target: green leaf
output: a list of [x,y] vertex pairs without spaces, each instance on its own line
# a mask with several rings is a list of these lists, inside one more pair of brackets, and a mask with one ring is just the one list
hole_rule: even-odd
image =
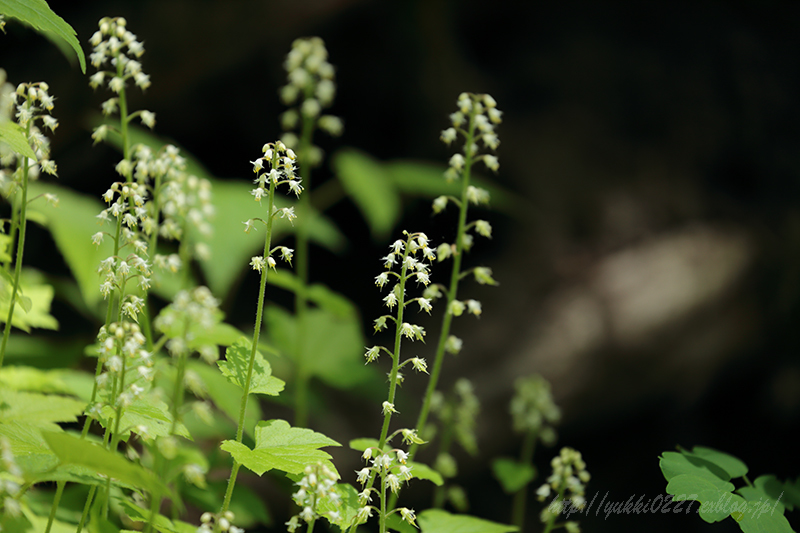
[[701,458],[716,465],[725,471],[730,479],[745,476],[749,470],[746,464],[737,458],[729,454],[711,448],[699,446],[695,446],[690,454],[684,450],[684,455],[690,455]]
[[[411,468],[410,472],[413,478],[431,481],[438,486],[442,486],[444,482],[441,474],[429,466],[422,463],[412,462],[408,462],[408,466]],[[399,472],[399,467],[397,467],[397,468]]]
[[712,482],[727,481],[731,478],[725,470],[713,463],[695,455],[675,452],[664,452],[660,460],[660,468],[667,481],[669,481],[676,476],[684,474],[705,478]]
[[17,19],[31,26],[36,30],[55,42],[64,41],[73,49],[78,58],[82,72],[86,74],[86,65],[85,56],[78,40],[74,29],[60,17],[53,12],[45,0],[0,0],[0,13]]
[[[406,160],[393,160],[385,163],[384,168],[397,190],[405,194],[433,198],[443,195],[448,195],[460,198],[461,194],[461,185],[459,181],[448,183],[443,176],[447,167],[439,163],[421,162]],[[524,215],[531,212],[531,206],[520,200],[520,195],[498,186],[491,181],[475,174],[474,169],[470,184],[489,190],[492,209],[513,216]]]
[[151,472],[127,460],[118,454],[86,440],[62,433],[53,433],[47,432],[42,435],[52,450],[62,463],[82,466],[98,474],[102,474],[133,486],[152,492],[159,492],[163,494],[172,494],[167,486],[162,482]]
[[222,443],[220,448],[232,454],[235,460],[260,476],[265,472],[272,469],[276,469],[292,474],[298,474],[302,472],[306,465],[320,461],[329,462],[331,456],[317,448],[332,446],[339,446],[340,444],[319,433],[303,428],[293,428],[286,422],[281,420],[260,421],[255,428],[256,442],[253,450],[240,443],[228,440]]
[[720,479],[712,480],[707,478],[689,474],[680,474],[673,477],[667,485],[667,492],[675,497],[672,501],[680,501],[693,500],[701,503],[699,510],[700,517],[705,521],[711,523],[721,521],[745,501],[742,497],[732,493],[735,487],[732,483]]
[[[161,533],[196,533],[197,526],[178,520],[171,520],[159,513],[155,515],[154,525],[155,529]],[[125,513],[128,518],[135,522],[146,524],[150,521],[150,511],[139,506],[124,498],[117,498],[116,500]]]
[[744,533],[794,533],[794,531],[783,513],[776,508],[773,501],[772,503],[752,501],[748,503],[746,510],[735,517],[741,529]]
[[418,520],[422,533],[510,533],[518,531],[518,527],[485,520],[467,515],[462,515],[452,514],[442,510],[436,509],[428,509],[418,515]]
[[22,392],[0,389],[0,423],[7,423],[13,421],[20,421],[28,424],[46,427],[51,423],[66,422],[77,422],[77,415],[83,414],[86,402],[62,396]]
[[[340,497],[340,505],[334,505],[329,498],[325,497],[317,501],[317,512],[324,516],[328,521],[337,526],[344,531],[350,526],[357,514],[361,506],[358,501],[358,492],[352,485],[345,483],[340,483],[336,485],[335,490]],[[328,513],[338,511],[340,519],[336,521],[331,520]]]
[[[15,122],[9,121],[0,122],[0,142],[6,143],[13,151],[30,159],[37,159],[35,153],[29,145],[23,128]],[[0,0],[0,10],[1,12],[4,0]]]
[[[306,295],[308,299],[323,309],[334,315],[344,317],[355,315],[357,314],[357,310],[353,303],[345,297],[322,284],[312,284],[306,288]],[[300,279],[291,272],[287,270],[277,270],[269,274],[267,281],[270,284],[295,293],[300,289]]]
[[388,238],[401,213],[401,202],[397,191],[382,164],[367,154],[351,148],[346,148],[335,153],[332,160],[333,169],[346,192],[352,199],[362,213],[369,226],[374,240],[383,241]]
[[[26,479],[35,478],[38,473],[54,468],[58,461],[43,438],[41,423],[35,426],[22,421],[5,421],[0,424],[0,434],[8,443],[17,463],[25,474]],[[59,426],[52,424],[44,426],[50,431],[61,431]]]
[[[332,387],[346,389],[372,381],[375,375],[374,368],[365,366],[363,355],[364,340],[358,315],[338,315],[323,309],[309,309],[306,314],[305,332],[303,346],[304,354],[302,360],[308,376],[315,376]],[[298,325],[296,316],[275,306],[265,308],[264,317],[269,341],[282,352],[297,360]]]
[[[120,423],[120,437],[127,438],[132,430],[139,435],[138,427],[145,426],[147,439],[159,436],[165,437],[172,434],[173,418],[166,403],[153,397],[140,397],[124,409]],[[109,427],[108,424],[115,424],[116,416],[116,410],[107,404],[102,410],[100,416],[103,427]],[[187,429],[182,423],[177,423],[174,434],[193,440]]]
[[507,458],[498,458],[492,461],[492,470],[495,477],[496,477],[507,494],[514,494],[531,482],[535,476],[535,469],[531,464],[523,463],[513,459]]
[[[243,389],[246,383],[252,348],[252,344],[246,338],[242,337],[226,349],[226,360],[216,362],[222,373],[229,381]],[[281,380],[272,376],[271,366],[258,351],[256,351],[249,390],[249,394],[257,393],[276,396],[283,390],[285,383]]]
[[[38,271],[28,268],[23,268],[20,279],[20,289],[17,294],[17,302],[12,319],[12,325],[28,332],[33,328],[57,330],[59,325],[57,320],[49,313],[54,293],[53,287],[44,283],[44,278]],[[0,322],[5,322],[8,316],[10,302],[14,285],[7,283],[5,279],[0,279]]]
[[4,366],[0,371],[0,385],[5,388],[18,391],[63,394],[77,396],[88,403],[93,386],[93,379],[85,373],[76,371],[58,369],[54,370],[42,370],[26,366]]
[[[200,361],[192,359],[187,362],[187,369],[196,373],[204,383],[208,395],[219,409],[227,415],[234,425],[238,419],[241,399],[241,388],[231,382],[216,369]],[[244,431],[251,436],[255,436],[254,429],[261,416],[261,409],[255,396],[250,396],[248,400],[245,418]]]
[[[369,448],[378,448],[379,443],[379,439],[369,438],[358,438],[349,441],[349,447],[354,450],[362,452]],[[388,449],[385,445],[383,449]]]
[[99,288],[101,283],[97,271],[100,261],[113,254],[112,239],[108,238],[98,247],[92,243],[91,236],[100,231],[112,232],[110,225],[99,225],[96,217],[105,207],[99,200],[75,192],[69,189],[50,183],[33,182],[29,186],[31,196],[39,195],[47,192],[55,194],[59,197],[59,207],[46,209],[41,212],[46,220],[45,224],[48,229],[77,282],[85,301],[90,308],[96,309],[102,298]]

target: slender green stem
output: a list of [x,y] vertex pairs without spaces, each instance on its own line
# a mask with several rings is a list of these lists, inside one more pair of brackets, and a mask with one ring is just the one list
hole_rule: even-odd
[[57,488],[52,505],[46,528],[44,533],[49,533],[55,518],[56,513],[66,482],[64,481],[57,481]]
[[297,289],[295,293],[295,311],[297,323],[297,329],[295,363],[296,367],[295,400],[295,427],[305,427],[308,423],[309,404],[308,406],[309,380],[308,365],[305,359],[308,302],[307,291],[309,280],[309,229],[311,222],[310,208],[311,202],[310,190],[311,186],[311,165],[307,163],[313,134],[314,124],[313,118],[304,114],[298,153],[298,170],[302,178],[305,191],[298,200],[298,223],[296,237],[296,275],[298,279]]
[[[392,368],[390,374],[389,394],[387,400],[390,404],[394,404],[397,385],[402,334],[402,328],[405,304],[405,286],[407,278],[407,272],[406,259],[408,255],[410,247],[411,237],[409,237],[405,247],[402,259],[402,264],[400,276],[398,283],[399,287],[399,293],[397,305],[398,309],[396,319],[396,326],[394,348],[391,354],[392,360]],[[391,410],[386,410],[380,436],[378,448],[382,450],[385,444],[392,415]]]
[[[443,365],[446,343],[449,336],[453,315],[449,311],[451,303],[457,298],[458,284],[460,278],[461,264],[464,253],[464,240],[469,200],[467,194],[470,182],[471,167],[473,163],[474,154],[472,147],[474,143],[475,131],[475,113],[471,114],[465,143],[466,153],[462,182],[462,187],[456,241],[456,251],[453,257],[450,284],[447,294],[447,306],[442,321],[442,325],[434,361],[422,407],[419,414],[416,427],[419,432],[423,432],[430,410],[432,398],[437,386]],[[409,458],[413,459],[419,445],[413,444],[409,451]]]
[[[518,527],[522,532],[525,519],[527,498],[528,486],[526,483],[514,496],[512,510],[512,523]],[[525,465],[532,465],[536,442],[538,434],[535,430],[530,430],[525,434],[520,455],[520,462]]]
[[[260,334],[263,312],[266,285],[269,267],[265,264],[262,270],[256,316],[250,358],[245,383],[244,383],[237,428],[236,442],[241,443],[243,438],[246,410],[259,338]],[[266,235],[263,256],[266,262],[270,251],[272,227],[274,219],[274,203],[275,183],[272,179],[270,185],[268,196],[268,213]],[[223,515],[229,507],[240,464],[234,458],[232,468],[220,514]],[[277,149],[273,157],[273,165],[277,158]],[[219,532],[219,521],[214,529]]]
[[[2,368],[7,345],[10,334],[17,297],[19,289],[25,242],[27,221],[27,200],[29,168],[29,161],[27,157],[22,157],[22,175],[21,200],[18,225],[19,227],[19,233],[17,250],[15,258],[15,265],[14,280],[7,318],[0,347],[0,368]],[[32,121],[28,121],[26,128],[26,138],[30,139],[30,125]],[[28,106],[30,109],[30,102]]]
[[387,517],[386,504],[386,475],[387,473],[384,468],[381,475],[381,498],[380,521],[380,533],[386,533],[386,521]]

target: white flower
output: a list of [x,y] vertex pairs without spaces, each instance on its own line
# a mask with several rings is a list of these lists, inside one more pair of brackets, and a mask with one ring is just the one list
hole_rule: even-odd
[[264,257],[260,256],[255,256],[251,258],[250,266],[251,265],[255,271],[261,272],[265,265]]
[[382,405],[382,412],[384,416],[391,414],[398,413],[395,409],[393,404],[387,401],[384,401]]

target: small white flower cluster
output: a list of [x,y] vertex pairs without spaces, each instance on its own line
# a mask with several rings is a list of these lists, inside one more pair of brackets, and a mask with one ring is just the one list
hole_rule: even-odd
[[[568,447],[561,448],[560,454],[551,460],[552,474],[547,478],[547,482],[540,487],[536,492],[539,501],[543,501],[555,492],[557,496],[552,503],[543,509],[540,516],[541,522],[548,523],[554,516],[561,514],[565,501],[570,500],[573,507],[577,509],[582,509],[586,506],[585,491],[585,486],[592,476],[586,471],[586,465],[582,458],[580,452]],[[569,533],[576,533],[580,530],[576,521],[564,523]]]
[[535,374],[530,376],[517,379],[515,383],[516,392],[512,399],[510,406],[514,431],[521,433],[532,431],[536,432],[540,440],[547,445],[553,444],[556,439],[556,433],[553,427],[560,419],[561,413],[552,396],[550,383],[540,375]]
[[[385,304],[391,311],[403,299],[403,307],[416,302],[420,310],[429,313],[432,309],[432,301],[438,292],[427,292],[422,296],[405,301],[405,284],[408,280],[413,279],[427,287],[431,284],[429,264],[424,261],[433,261],[436,257],[436,253],[430,246],[427,237],[424,233],[417,233],[411,234],[404,232],[407,237],[405,241],[399,239],[390,246],[390,253],[381,259],[386,270],[375,278],[376,285],[382,289],[394,277],[397,281],[387,296],[383,298]],[[425,330],[420,326],[404,322],[400,324],[400,334],[412,340],[424,340]],[[394,316],[384,315],[374,321],[374,331],[381,331],[387,327],[387,320],[397,321]],[[368,351],[366,355],[368,363],[377,358],[378,351]],[[417,361],[414,365],[419,370],[425,367],[424,362]],[[394,266],[400,264],[400,273],[394,272]]]
[[219,308],[219,303],[207,287],[201,286],[189,291],[181,291],[175,296],[174,301],[162,310],[154,322],[154,327],[165,335],[169,339],[166,344],[166,348],[173,357],[178,357],[193,352],[199,353],[202,359],[212,365],[219,357],[219,349],[217,344],[202,342],[203,333],[209,331],[222,321],[223,315]]
[[244,533],[244,529],[234,526],[232,523],[235,518],[234,512],[227,511],[220,517],[212,513],[206,512],[201,515],[201,525],[197,528],[196,533],[211,533],[217,530],[226,533]]
[[[478,451],[475,429],[477,424],[477,418],[480,411],[480,402],[475,394],[472,383],[467,378],[461,378],[455,382],[454,392],[449,401],[445,401],[444,395],[437,391],[432,401],[432,411],[436,412],[443,426],[452,426],[457,440],[466,451],[474,456]],[[454,466],[456,461],[450,457]],[[437,467],[440,473],[445,473]]]
[[[90,77],[90,85],[94,90],[107,80],[107,87],[116,94],[123,93],[128,80],[133,79],[135,84],[143,90],[147,89],[151,84],[149,75],[145,74],[139,61],[144,52],[143,44],[137,40],[137,36],[126,28],[127,21],[123,17],[112,18],[104,17],[99,22],[99,30],[94,33],[90,39],[90,43],[94,47],[90,57],[90,63],[99,70]],[[115,97],[103,102],[102,107],[104,114],[109,115],[116,112],[119,104],[119,98]],[[148,111],[138,112],[141,120],[146,126],[153,128],[155,121],[155,115]],[[100,70],[109,60],[114,70]]]
[[[103,326],[98,334],[99,356],[103,364],[103,371],[96,379],[101,398],[103,398],[105,403],[113,408],[129,406],[149,389],[154,377],[154,361],[151,353],[144,349],[146,340],[137,324],[129,322],[114,322],[107,327]],[[94,405],[90,410],[92,414],[99,414],[103,405]],[[148,435],[145,427],[140,432],[144,438]]]
[[[333,136],[339,136],[343,130],[343,124],[341,118],[331,115],[321,115],[322,109],[330,107],[335,95],[334,67],[328,62],[328,52],[322,39],[318,37],[295,39],[284,64],[287,74],[288,83],[280,91],[281,98],[286,105],[296,105],[281,115],[282,126],[285,132],[281,140],[289,147],[299,148],[299,140],[295,130],[306,120],[314,121],[317,127]],[[307,154],[303,154],[304,162],[313,167],[318,165],[322,160],[322,150],[316,146],[309,146]]]
[[[274,143],[266,143],[262,149],[264,156],[252,161],[254,173],[258,176],[253,180],[256,187],[251,192],[255,200],[259,202],[275,187],[285,183],[298,198],[302,191],[301,178],[295,174],[296,154],[281,141]],[[293,208],[287,208],[275,211],[290,220],[296,218]],[[249,230],[252,225],[251,223],[245,231]]]
[[460,133],[465,139],[464,153],[456,153],[451,157],[449,167],[445,174],[447,180],[452,181],[458,178],[464,170],[465,166],[475,161],[480,160],[491,170],[495,172],[499,169],[499,163],[496,156],[488,153],[480,154],[480,147],[493,151],[499,146],[499,139],[493,128],[502,122],[502,112],[497,109],[495,99],[487,94],[460,93],[457,103],[458,110],[450,115],[452,126],[442,131],[440,138],[448,146],[457,139]]
[[[380,498],[382,491],[368,485],[373,475],[380,477],[382,486],[390,489],[393,494],[397,494],[401,487],[401,483],[410,481],[413,477],[411,471],[413,467],[407,464],[409,454],[399,449],[393,449],[389,453],[385,453],[376,447],[369,447],[363,452],[362,457],[365,461],[371,461],[371,465],[356,471],[358,482],[365,488],[358,494],[359,508],[356,518],[357,523],[365,523],[374,511],[378,511],[377,507],[370,505],[373,493]],[[416,515],[412,509],[404,508],[399,508],[390,512],[399,512],[403,520],[415,526]],[[405,438],[407,432],[414,433],[410,430],[402,430]],[[416,435],[411,435],[417,440]]]
[[[58,121],[50,114],[54,107],[55,98],[48,93],[49,87],[45,82],[19,84],[14,90],[6,80],[6,73],[0,68],[0,122],[10,120],[13,113],[17,123],[26,133],[28,142],[36,156],[35,160],[28,160],[28,179],[37,179],[41,171],[56,177],[57,173],[56,163],[50,159],[50,140],[43,134],[43,129],[49,129],[52,134],[58,126]],[[8,196],[14,193],[22,181],[22,164],[24,156],[15,152],[4,143],[0,143],[0,165],[6,168],[16,167],[14,171],[0,171],[0,192]]]
[[[191,226],[197,228],[199,235],[208,236],[213,232],[211,222],[215,212],[211,199],[211,184],[208,180],[199,178],[186,172],[186,160],[180,153],[178,148],[172,145],[166,145],[156,153],[144,145],[136,145],[134,149],[134,179],[152,191],[152,200],[144,204],[149,216],[143,223],[144,233],[149,236],[156,232],[163,238],[180,241],[184,239],[186,230]],[[182,266],[178,255],[167,256],[156,254],[153,261],[157,266],[175,271]],[[210,257],[210,251],[206,243],[200,242],[192,246],[193,253],[198,259],[205,260]]]
[[0,516],[8,515],[14,517],[20,517],[22,510],[19,500],[23,493],[22,486],[24,482],[22,470],[17,463],[9,441],[4,435],[0,439]]
[[296,484],[299,488],[292,496],[294,501],[301,509],[300,513],[291,517],[289,521],[285,523],[289,532],[294,533],[300,526],[302,521],[308,524],[323,516],[327,518],[334,524],[341,524],[342,520],[341,513],[337,510],[332,510],[325,512],[320,512],[321,506],[338,508],[342,504],[342,499],[336,487],[337,474],[321,462],[314,465],[309,465],[304,468],[303,476]]

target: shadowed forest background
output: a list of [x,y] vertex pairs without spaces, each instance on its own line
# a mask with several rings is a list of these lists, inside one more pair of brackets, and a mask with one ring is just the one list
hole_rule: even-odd
[[[800,79],[798,75],[800,5],[777,2],[761,8],[744,2],[646,3],[557,2],[523,6],[524,2],[327,0],[240,2],[202,0],[52,1],[50,7],[75,28],[85,50],[101,16],[124,16],[146,47],[142,62],[153,83],[144,95],[132,90],[132,107],[156,112],[156,133],[182,146],[220,179],[250,179],[251,161],[263,145],[280,137],[278,88],[286,82],[282,62],[295,37],[322,36],[337,71],[337,94],[332,113],[343,118],[346,132],[339,138],[318,140],[328,155],[351,146],[380,159],[429,160],[444,164],[452,153],[438,139],[461,91],[492,94],[504,113],[496,183],[514,196],[510,208],[483,214],[494,226],[494,240],[480,243],[471,255],[493,268],[500,287],[468,289],[483,305],[483,317],[456,322],[454,332],[465,339],[464,352],[444,364],[444,387],[463,376],[471,378],[483,403],[478,458],[459,457],[460,481],[469,493],[472,514],[507,523],[511,503],[487,468],[490,457],[518,454],[520,439],[511,432],[508,404],[516,377],[538,372],[549,378],[564,415],[556,448],[538,448],[536,462],[544,476],[561,445],[580,449],[592,476],[586,497],[619,501],[664,494],[666,484],[657,464],[660,452],[702,444],[730,452],[748,463],[753,477],[768,473],[794,478],[800,474],[796,440],[790,437],[800,418]],[[13,82],[46,80],[57,99],[54,113],[61,124],[52,141],[61,184],[99,198],[113,180],[117,153],[107,146],[92,146],[89,123],[106,94],[94,94],[78,69],[40,35],[11,23],[0,40],[0,64]],[[435,244],[453,236],[450,219],[431,216],[429,200],[406,197],[404,220],[386,241],[375,240],[355,206],[333,185],[326,189],[334,205],[329,213],[350,240],[341,255],[313,249],[310,279],[325,283],[357,302],[366,326],[379,312],[380,296],[373,282],[386,247],[402,230],[425,231]],[[311,426],[340,442],[376,433],[379,410],[374,400],[317,386]],[[580,517],[584,531],[739,531],[732,521],[708,526],[694,514],[598,515]],[[57,277],[69,275],[44,230],[33,228],[24,261]],[[254,276],[242,276],[236,294],[223,302],[230,323],[252,329]],[[58,300],[53,310],[62,327],[53,336],[67,343],[95,335],[95,325]],[[262,491],[279,530],[288,509],[272,479],[250,476],[246,482]],[[359,460],[357,451],[331,450],[346,481]],[[423,381],[409,378],[401,392],[414,417]],[[314,175],[315,188],[332,177],[327,161]],[[270,417],[290,417],[285,407],[264,405]],[[533,532],[539,508],[532,497],[528,524]],[[289,295],[269,290],[267,295],[289,303]],[[427,507],[427,490],[413,494]],[[439,318],[424,324],[436,331]],[[786,515],[797,527],[797,513]],[[94,364],[76,357],[75,365]]]

